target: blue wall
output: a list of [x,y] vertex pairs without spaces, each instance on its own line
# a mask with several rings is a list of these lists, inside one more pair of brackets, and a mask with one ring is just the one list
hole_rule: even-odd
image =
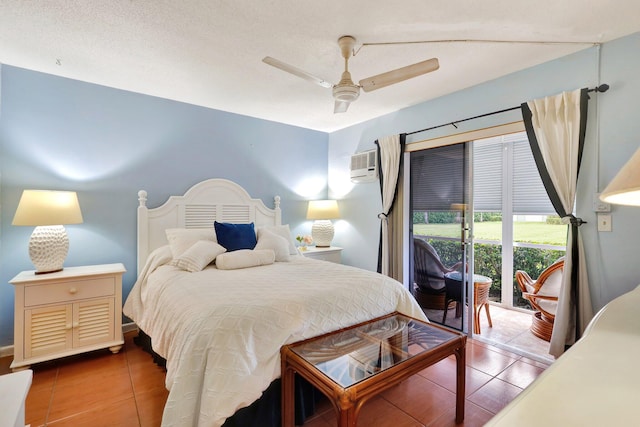
[[[341,199],[342,229],[336,232],[335,244],[344,247],[343,259],[346,263],[368,269],[376,269],[379,223],[376,216],[381,209],[378,182],[345,187],[343,178],[348,168],[348,158],[354,152],[372,148],[377,137],[417,130],[519,105],[525,101],[583,87],[593,87],[602,82],[610,84],[612,88],[606,93],[592,96],[589,102],[588,127],[577,193],[577,214],[589,223],[582,227],[594,307],[596,311],[612,299],[640,284],[640,265],[637,246],[640,241],[640,227],[637,220],[640,216],[640,208],[612,206],[613,233],[598,233],[596,226],[596,215],[592,209],[593,194],[602,190],[640,145],[640,126],[638,101],[640,95],[640,32],[632,35],[485,83],[330,134],[329,141],[329,196]],[[519,110],[459,124],[457,129],[450,127],[411,136],[408,143],[522,120]],[[444,63],[438,72],[446,72]]]
[[[137,192],[141,189],[147,190],[149,208],[162,204],[171,194],[181,194],[194,184],[204,179],[220,177],[232,180],[243,186],[253,197],[260,198],[271,208],[274,194],[282,197],[283,223],[290,223],[295,233],[308,232],[309,224],[305,223],[306,200],[326,197],[328,134],[76,81],[3,65],[1,70],[0,127],[1,220],[0,249],[0,347],[13,343],[13,287],[7,282],[20,271],[34,269],[28,257],[28,240],[33,228],[10,226],[21,194],[24,188],[76,190],[84,217],[84,224],[66,226],[71,244],[66,266],[122,262],[128,270],[122,282],[125,298],[135,280],[136,261],[135,252]],[[300,186],[310,178],[314,178],[312,188]]]

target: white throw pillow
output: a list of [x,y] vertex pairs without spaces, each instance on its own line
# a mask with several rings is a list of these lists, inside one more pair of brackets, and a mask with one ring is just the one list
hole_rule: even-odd
[[270,249],[256,250],[251,250],[245,249],[243,250],[238,250],[221,254],[216,259],[216,265],[218,269],[227,270],[238,269],[272,264],[275,260],[275,255],[274,251]]
[[287,239],[267,229],[262,228],[258,230],[257,243],[254,249],[272,249],[275,254],[275,261],[280,262],[287,262],[290,260],[289,245]]
[[201,240],[209,240],[217,243],[216,235],[213,227],[210,229],[194,229],[178,228],[166,229],[165,232],[172,254],[174,259],[178,258],[187,250],[197,242]]
[[216,257],[227,251],[225,248],[217,243],[210,240],[199,240],[178,257],[173,259],[170,264],[190,272],[195,272],[200,271],[216,259]]
[[286,239],[288,243],[289,249],[289,255],[295,255],[299,253],[296,247],[295,242],[292,238],[289,225],[285,224],[286,225],[260,227],[258,230],[258,233],[263,229],[274,233]]

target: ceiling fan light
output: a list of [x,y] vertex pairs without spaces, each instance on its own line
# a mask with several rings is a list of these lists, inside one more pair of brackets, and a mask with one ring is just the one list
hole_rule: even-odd
[[338,101],[351,102],[355,101],[359,96],[359,86],[355,85],[336,85],[333,89],[333,95],[334,99]]

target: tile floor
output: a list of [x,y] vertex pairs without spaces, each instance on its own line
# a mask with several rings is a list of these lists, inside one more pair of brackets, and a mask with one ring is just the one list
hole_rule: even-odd
[[[547,364],[551,363],[556,359],[548,353],[550,343],[535,336],[530,331],[532,312],[507,309],[491,304],[490,311],[493,327],[489,327],[484,307],[480,314],[481,335],[476,335],[477,340],[520,354]],[[460,329],[461,318],[455,318],[455,309],[451,308],[448,312],[446,320],[446,326]],[[441,322],[443,315],[443,310],[424,310],[430,320]]]
[[[167,393],[164,387],[164,371],[153,363],[152,358],[133,343],[134,333],[126,333],[124,350],[114,356],[106,350],[44,363],[34,366],[34,379],[26,404],[26,422],[32,426],[76,427],[123,426],[159,426]],[[393,427],[412,426],[455,426],[455,360],[452,356],[419,373],[364,405],[359,420],[359,426]],[[466,397],[466,413],[464,426],[481,426],[516,396],[549,365],[476,340],[469,340],[467,346]],[[305,427],[322,427],[335,426],[335,416],[328,402],[322,402],[320,410],[305,423]],[[0,358],[0,374],[9,373],[10,357]]]

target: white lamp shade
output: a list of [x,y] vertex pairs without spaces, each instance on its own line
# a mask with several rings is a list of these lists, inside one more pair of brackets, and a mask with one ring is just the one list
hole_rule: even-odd
[[310,201],[308,207],[307,215],[307,219],[314,220],[324,220],[335,219],[339,218],[339,212],[338,205],[336,200],[318,200],[314,201]]
[[76,224],[84,222],[82,216],[76,193],[70,191],[24,190],[13,220],[13,225],[22,226],[36,226],[29,241],[29,255],[36,269],[36,273],[48,273],[62,270],[64,261],[68,253],[69,243],[64,224]]
[[640,206],[640,149],[638,149],[628,162],[622,168],[600,195],[600,199],[606,203],[636,206]]
[[41,226],[74,224],[83,223],[82,215],[78,201],[76,192],[70,191],[28,190],[24,190],[18,205],[12,224],[18,226]]

